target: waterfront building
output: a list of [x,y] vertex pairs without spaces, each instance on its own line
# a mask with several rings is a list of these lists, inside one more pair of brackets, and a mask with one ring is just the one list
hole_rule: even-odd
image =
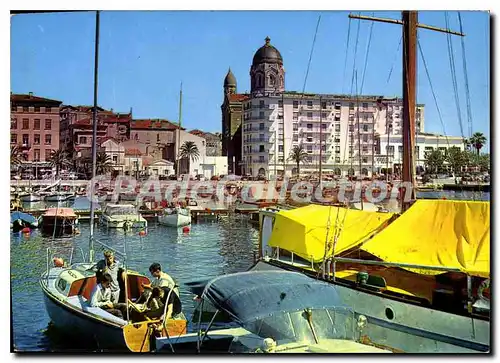
[[206,132],[196,129],[195,129],[188,132],[192,134],[201,137],[205,139],[206,153],[207,156],[222,156],[222,142],[220,133],[214,133]]
[[35,166],[37,162],[45,162],[49,160],[53,150],[59,149],[59,108],[62,102],[57,100],[36,96],[31,92],[28,94],[11,94],[10,98],[11,108],[11,120],[10,145],[17,145],[20,149],[26,161],[25,166]]
[[[378,95],[350,95],[305,93],[285,90],[285,72],[283,59],[278,49],[272,45],[267,37],[264,45],[258,49],[254,55],[250,69],[251,90],[250,94],[238,94],[236,78],[230,69],[224,80],[224,100],[222,106],[222,152],[228,159],[229,173],[270,176],[283,174],[292,175],[297,171],[295,162],[288,159],[293,146],[302,145],[308,155],[307,161],[300,166],[300,170],[306,174],[318,171],[321,157],[323,172],[345,175],[349,173],[371,175],[377,160],[384,155],[376,147],[378,138],[383,140],[383,135],[402,135],[402,99]],[[418,104],[416,122],[417,133],[424,132],[424,105]]]

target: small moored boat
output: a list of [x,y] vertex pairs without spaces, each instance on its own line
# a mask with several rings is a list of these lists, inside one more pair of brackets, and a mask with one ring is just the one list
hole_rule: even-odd
[[130,204],[107,204],[103,212],[100,217],[100,222],[105,226],[109,228],[147,228],[147,222],[145,218],[138,212],[137,208]]
[[159,216],[158,217],[158,223],[164,225],[174,227],[181,227],[189,225],[191,222],[191,215],[189,209],[185,208],[177,207],[175,208],[169,208],[165,209],[164,214]]
[[42,233],[50,235],[54,234],[58,236],[65,234],[73,234],[78,223],[78,217],[74,212],[73,208],[57,207],[58,208],[49,208],[42,216]]

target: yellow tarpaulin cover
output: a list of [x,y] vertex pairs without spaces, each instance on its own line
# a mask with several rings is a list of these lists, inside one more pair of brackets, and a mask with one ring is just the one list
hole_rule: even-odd
[[[410,208],[387,227],[371,239],[363,244],[360,248],[388,262],[415,264],[430,266],[437,266],[458,269],[473,276],[488,277],[490,273],[490,202],[439,200],[417,200]],[[444,272],[419,269],[407,269],[418,273],[434,275]]]
[[353,247],[360,244],[392,217],[393,213],[381,213],[317,205],[310,205],[305,207],[285,211],[281,211],[276,215],[274,227],[268,243],[272,247],[280,247],[310,261],[312,257],[315,262],[322,262],[325,256],[325,244],[327,240],[327,230],[328,220],[330,220],[330,228],[328,234],[329,247],[326,256],[331,256],[333,248],[333,238],[336,228],[342,228],[334,250],[336,255]]

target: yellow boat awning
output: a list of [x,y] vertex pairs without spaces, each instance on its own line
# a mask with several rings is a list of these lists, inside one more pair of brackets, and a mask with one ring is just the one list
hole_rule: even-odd
[[[310,205],[304,207],[280,212],[276,214],[274,227],[268,242],[269,246],[287,250],[309,261],[320,262],[325,258],[325,252],[327,257],[332,255],[335,232],[340,234],[334,249],[336,255],[360,244],[384,225],[395,214],[363,211],[330,206]],[[330,227],[327,232],[328,220],[330,221]]]
[[[478,201],[427,200],[417,200],[409,209],[383,230],[361,246],[361,248],[387,262],[412,264],[451,268],[455,268],[474,276],[489,277],[490,273],[490,203]],[[407,268],[421,274],[435,275],[443,272],[432,270]]]

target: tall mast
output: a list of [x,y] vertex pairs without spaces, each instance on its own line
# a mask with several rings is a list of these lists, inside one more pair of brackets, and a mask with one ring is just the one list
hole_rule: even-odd
[[[416,57],[417,35],[417,25],[418,13],[415,11],[402,11],[403,33],[403,128],[403,176],[402,181],[407,185],[411,185],[410,201],[415,199],[415,166],[414,162],[415,140],[416,90],[416,78],[417,66]],[[403,198],[407,192],[403,189],[401,212],[403,212],[410,206]]]
[[181,145],[180,144],[181,129],[182,119],[182,81],[180,85],[179,102],[179,116],[177,132],[176,144],[177,170],[177,177],[179,176],[180,172],[180,158],[179,154]]
[[322,98],[320,95],[319,100],[319,105],[320,115],[319,124],[320,129],[319,131],[320,139],[319,146],[320,144],[319,157],[319,185],[321,189],[322,182],[321,184],[322,176],[322,129]]
[[95,185],[96,168],[97,136],[97,109],[98,87],[98,64],[99,42],[100,11],[96,11],[96,20],[95,43],[95,51],[94,74],[94,95],[93,118],[92,158],[92,179],[91,188],[90,211],[90,226],[89,249],[89,262],[93,262],[94,255],[93,242],[94,219],[95,209],[94,205]]

